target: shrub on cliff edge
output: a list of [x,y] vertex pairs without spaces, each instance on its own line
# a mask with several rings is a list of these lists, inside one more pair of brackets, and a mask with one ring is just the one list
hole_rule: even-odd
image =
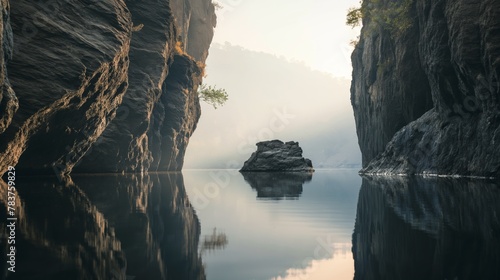
[[414,1],[415,0],[403,0],[399,1],[387,0],[365,0],[360,3],[360,7],[352,7],[348,9],[346,17],[346,24],[354,28],[354,27],[359,26],[364,18],[375,24],[375,26],[379,26],[391,32],[392,36],[401,36],[406,30],[412,26],[412,20],[410,16],[410,8]]

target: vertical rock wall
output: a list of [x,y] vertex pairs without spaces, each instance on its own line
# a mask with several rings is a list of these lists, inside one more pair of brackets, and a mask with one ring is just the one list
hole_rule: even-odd
[[[202,80],[204,64],[215,26],[215,17],[214,8],[210,1],[194,1],[193,5],[186,1],[159,2],[155,5],[131,0],[128,5],[135,25],[140,29],[133,33],[131,46],[129,79],[130,85],[116,120],[109,126],[77,168],[78,172],[127,172],[179,170],[182,168],[185,150],[201,114],[197,91],[198,86]],[[190,39],[189,35],[193,29],[203,34],[199,39],[195,36]],[[193,53],[184,47],[189,44],[201,48],[202,52],[194,47]]]
[[[355,115],[358,137],[362,155],[362,162],[364,166],[385,149],[386,145],[396,132],[405,125],[419,117],[432,107],[432,103],[429,86],[423,69],[419,63],[418,37],[414,36],[418,31],[418,27],[414,25],[397,37],[393,36],[390,30],[367,18],[363,22],[364,26],[361,37],[352,55],[353,75],[351,90],[351,100]],[[372,4],[368,1],[364,1],[363,5],[368,9]],[[410,16],[415,16],[415,9],[410,10]]]
[[215,8],[211,1],[187,0],[172,0],[171,5],[177,25],[180,31],[179,35],[183,44],[183,48],[186,52],[197,60],[204,62],[208,55],[208,50],[214,34],[213,28],[216,26],[217,20],[214,12]]
[[213,5],[210,0],[192,1],[148,1],[114,0],[73,2],[64,0],[30,1],[21,0],[13,2],[2,0],[0,71],[0,169],[2,174],[9,165],[16,165],[16,170],[25,170],[32,174],[68,174],[72,172],[140,172],[151,170],[181,170],[187,144],[201,114],[197,92],[203,76],[204,66],[216,21]]
[[19,101],[19,108],[13,116],[11,123],[0,136],[0,169],[3,173],[8,165],[16,165],[31,172],[69,173],[72,168],[85,153],[113,118],[116,110],[128,86],[129,49],[132,24],[128,10],[124,2],[120,0],[92,1],[88,3],[59,1],[42,1],[36,2],[19,0],[10,3],[10,14],[4,14],[4,18],[10,18],[14,46],[11,60],[7,63],[7,75]]
[[[373,174],[419,174],[423,173],[442,174],[455,174],[475,176],[500,176],[500,149],[497,143],[500,138],[499,93],[500,37],[500,2],[491,0],[473,1],[466,0],[448,1],[415,0],[401,1],[384,1],[365,0],[363,4],[364,10],[373,12],[363,18],[363,27],[360,39],[352,56],[354,70],[351,92],[351,99],[355,114],[359,142],[363,156],[363,172]],[[382,16],[403,3],[408,4],[408,11],[400,14],[391,21]],[[398,28],[397,23],[409,22],[408,28]]]
[[13,47],[12,32],[9,16],[10,12],[9,4],[8,0],[2,0],[0,3],[0,45],[1,43],[0,52],[0,128],[0,133],[3,133],[10,124],[14,114],[18,108],[18,101],[8,79],[7,66],[8,61],[12,56]]

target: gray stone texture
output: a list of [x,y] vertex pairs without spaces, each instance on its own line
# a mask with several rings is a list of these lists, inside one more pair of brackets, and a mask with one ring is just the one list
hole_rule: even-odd
[[[413,0],[407,15],[412,25],[401,32],[394,32],[368,16],[364,19],[360,39],[352,55],[353,75],[351,90],[351,100],[354,111],[359,142],[363,157],[363,174],[434,174],[496,177],[500,176],[500,116],[499,112],[500,104],[499,80],[500,68],[500,2],[492,0],[471,1],[467,0],[447,1]],[[368,7],[388,8],[391,1],[386,0],[378,1],[367,0],[362,4]]]

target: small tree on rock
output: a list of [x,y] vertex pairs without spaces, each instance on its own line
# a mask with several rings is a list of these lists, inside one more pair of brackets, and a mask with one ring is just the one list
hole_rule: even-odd
[[221,88],[217,88],[214,86],[208,86],[204,84],[203,84],[199,87],[198,92],[200,99],[207,103],[211,105],[217,110],[218,106],[222,106],[228,99],[228,95],[225,89]]

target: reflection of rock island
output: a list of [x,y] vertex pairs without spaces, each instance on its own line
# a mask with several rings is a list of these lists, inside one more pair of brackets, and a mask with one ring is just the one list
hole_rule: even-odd
[[500,212],[500,188],[491,181],[483,181],[415,178],[411,180],[407,178],[364,178],[359,196],[357,214],[353,239],[353,254],[355,261],[355,280],[386,279],[428,279],[432,280],[451,279],[500,279],[500,220],[498,216]]
[[301,196],[303,189],[303,184],[312,180],[312,173],[294,172],[242,172],[245,181],[249,183],[251,187],[257,191],[257,198],[266,199],[297,199]]
[[[24,179],[18,178],[17,182],[21,187],[17,190],[23,204],[17,211],[19,215],[19,225],[16,237],[17,248],[19,253],[16,262],[19,272],[9,275],[9,279],[35,279],[135,279],[163,279],[167,280],[188,279],[202,280],[206,278],[198,250],[200,231],[200,224],[186,194],[181,172],[157,175],[102,175],[73,177],[74,183],[67,185],[62,185],[55,179],[51,181],[45,178]],[[0,259],[4,264],[5,247],[0,246]],[[0,219],[4,215],[0,209]],[[0,234],[6,229],[2,228]],[[0,200],[0,204],[6,203]]]

